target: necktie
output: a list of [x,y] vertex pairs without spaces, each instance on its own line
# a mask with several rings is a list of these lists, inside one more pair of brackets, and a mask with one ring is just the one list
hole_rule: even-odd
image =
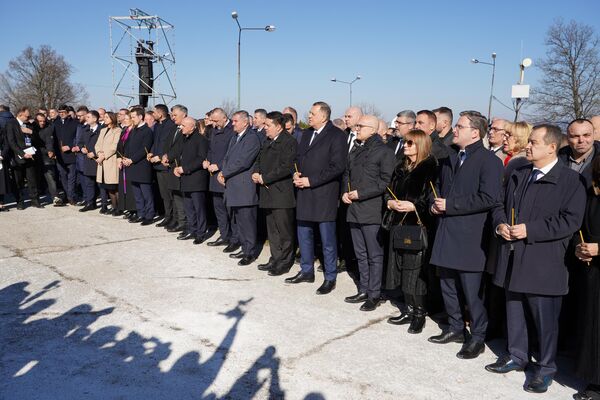
[[456,165],[456,170],[458,170],[462,165],[466,158],[466,154],[465,150],[460,150],[458,154]]
[[355,146],[355,133],[351,131],[349,134],[349,138],[348,142],[349,146],[349,150],[347,151],[351,152],[351,151]]
[[530,185],[536,181],[541,173],[542,172],[538,169],[533,169],[530,175],[530,176],[527,187],[528,189]]
[[313,134],[309,143],[309,147],[311,145],[313,141],[316,137],[318,133],[316,130],[313,133]]

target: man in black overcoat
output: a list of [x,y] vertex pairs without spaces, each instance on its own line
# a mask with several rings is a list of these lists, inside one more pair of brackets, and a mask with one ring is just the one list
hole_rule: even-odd
[[[489,224],[489,211],[500,204],[502,192],[503,166],[501,161],[483,146],[482,139],[487,133],[487,119],[478,112],[462,112],[454,129],[453,140],[460,150],[457,156],[447,157],[440,160],[441,166],[436,192],[439,197],[433,200],[431,212],[439,217],[430,263],[439,267],[441,289],[450,327],[439,335],[428,338],[430,342],[443,344],[453,342],[465,343],[462,348],[456,356],[463,359],[475,358],[485,350],[484,342],[487,326],[487,314],[479,294],[483,272],[486,264],[486,254],[491,228]],[[471,316],[470,337],[465,337],[464,331],[465,327],[461,310],[458,289],[462,291]]]
[[86,115],[86,125],[82,134],[79,139],[78,147],[84,156],[82,174],[82,188],[84,196],[85,205],[78,211],[83,212],[92,210],[96,208],[96,182],[97,164],[95,160],[95,146],[99,136],[101,128],[99,124],[99,115],[97,111],[91,110]]
[[38,113],[35,117],[36,123],[35,128],[37,132],[34,136],[38,142],[38,144],[34,146],[39,149],[41,161],[38,158],[39,167],[44,178],[50,195],[53,201],[54,207],[63,206],[64,204],[62,200],[58,195],[57,181],[56,176],[56,151],[54,147],[54,129],[53,127],[42,113]]
[[57,167],[62,186],[66,193],[67,199],[70,205],[76,205],[76,200],[75,186],[76,184],[76,154],[71,150],[76,145],[75,141],[78,125],[78,121],[69,116],[68,110],[70,106],[64,105],[59,106],[59,118],[53,123],[54,133],[54,147],[59,150],[56,154],[57,160]]
[[525,382],[524,389],[529,392],[540,393],[545,392],[551,383],[556,370],[555,361],[559,328],[558,324],[562,298],[568,291],[568,272],[565,262],[565,254],[570,238],[581,228],[586,204],[586,192],[584,182],[576,172],[559,162],[557,155],[563,134],[557,126],[544,124],[534,127],[526,148],[527,158],[533,164],[519,168],[512,173],[507,182],[503,206],[495,209],[493,215],[493,224],[496,234],[503,239],[498,255],[497,267],[493,278],[494,284],[505,289],[506,301],[509,355],[499,358],[497,362],[486,366],[486,370],[497,373],[505,373],[515,370],[523,370],[529,362],[528,328],[526,314],[530,315],[535,326],[540,352],[534,372],[534,377]]

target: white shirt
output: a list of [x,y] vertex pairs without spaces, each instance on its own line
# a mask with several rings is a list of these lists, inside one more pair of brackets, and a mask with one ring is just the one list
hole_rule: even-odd
[[318,130],[314,131],[310,141],[309,143],[309,147],[311,145],[313,141],[322,131],[326,125],[326,124],[319,128]]
[[558,158],[555,159],[555,160],[544,167],[542,168],[538,168],[534,167],[532,170],[532,172],[536,170],[540,171],[536,178],[536,182],[538,180],[542,177],[549,173],[552,168],[558,163]]
[[355,140],[357,136],[356,132],[352,131],[350,131],[349,135],[348,133],[349,139],[349,148],[348,153],[350,153],[354,146],[355,145],[354,140]]

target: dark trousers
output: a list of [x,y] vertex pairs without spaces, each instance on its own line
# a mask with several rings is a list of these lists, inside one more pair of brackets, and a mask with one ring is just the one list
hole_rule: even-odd
[[58,197],[58,191],[57,186],[55,165],[43,165],[43,175],[47,185],[49,194],[53,199]]
[[232,230],[230,218],[227,208],[225,205],[224,200],[223,193],[211,192],[213,202],[213,206],[221,238],[227,241],[231,241],[232,237]]
[[96,176],[89,176],[82,174],[81,177],[82,178],[81,183],[83,194],[83,199],[87,205],[88,204],[95,203],[96,193]]
[[203,236],[206,231],[206,192],[196,191],[198,192],[183,192],[184,205],[187,223],[187,232],[199,237]]
[[350,231],[355,254],[358,264],[360,280],[359,288],[359,292],[367,294],[370,299],[378,299],[380,295],[383,271],[383,263],[384,253],[381,229],[381,225],[349,223]]
[[22,202],[23,200],[22,190],[25,188],[25,178],[27,181],[27,185],[31,201],[38,201],[37,171],[35,163],[30,161],[24,165],[20,165],[13,168],[16,185],[16,190],[15,195],[17,202]]
[[290,208],[284,209],[263,209],[266,216],[266,225],[271,255],[271,260],[275,266],[290,267],[294,264],[294,250],[295,232],[294,219],[295,209]]
[[540,355],[537,359],[539,366],[539,375],[553,377],[557,370],[555,361],[557,349],[559,325],[559,319],[562,300],[562,296],[543,296],[511,292],[506,290],[506,302],[508,337],[508,347],[511,358],[521,366],[525,367],[529,361],[528,331],[524,308],[528,307],[538,336]]
[[355,253],[355,249],[353,247],[353,240],[350,229],[350,225],[346,220],[348,205],[340,202],[338,209],[336,224],[336,230],[338,238],[337,248],[338,246],[338,255],[340,259],[345,261],[346,269],[355,275],[357,271],[357,257]]
[[157,182],[159,191],[164,207],[164,215],[166,221],[175,221],[176,219],[174,210],[173,199],[173,191],[168,189],[168,181],[169,171],[157,171],[156,174]]
[[154,210],[153,195],[152,186],[150,183],[146,183],[132,182],[132,186],[134,194],[136,206],[137,214],[141,219],[149,220],[154,218]]
[[187,223],[185,212],[184,201],[182,192],[177,190],[170,190],[173,197],[173,210],[178,226],[185,227]]
[[301,269],[303,273],[311,274],[314,273],[314,229],[318,228],[320,233],[323,251],[324,261],[325,279],[331,281],[335,281],[337,276],[337,252],[336,225],[335,221],[322,222],[302,221],[299,220],[297,224],[298,239],[301,255]]
[[231,222],[235,233],[234,237],[238,239],[244,255],[254,257],[258,257],[257,250],[257,206],[247,206],[245,207],[231,207]]
[[57,166],[61,183],[69,201],[75,201],[76,170],[76,166],[74,163],[70,164],[65,164],[57,163]]
[[439,267],[440,275],[441,289],[451,331],[454,332],[463,332],[465,325],[462,315],[458,290],[461,289],[472,319],[470,329],[473,340],[483,342],[485,338],[488,321],[486,312],[483,301],[479,296],[479,291],[482,280],[482,272],[468,272]]

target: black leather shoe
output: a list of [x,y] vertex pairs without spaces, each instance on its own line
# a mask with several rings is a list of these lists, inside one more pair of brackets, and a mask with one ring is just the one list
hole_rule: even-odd
[[217,240],[213,241],[207,243],[207,246],[212,246],[210,247],[217,246],[228,246],[229,244],[229,242],[220,237]]
[[140,217],[135,216],[137,217],[130,219],[129,218],[129,223],[138,223],[143,222],[143,219]]
[[267,271],[271,270],[274,266],[274,262],[271,260],[270,259],[267,263],[259,264],[257,267],[258,270],[263,271]]
[[194,245],[198,245],[201,244],[207,240],[207,237],[204,235],[200,235],[195,238],[193,242]]
[[86,205],[85,201],[82,200],[82,201],[77,202],[76,205],[79,206],[84,206]]
[[545,377],[537,376],[524,386],[524,390],[531,393],[545,393],[550,385],[552,384],[553,379],[547,376]]
[[585,389],[585,390],[579,392],[573,395],[574,400],[599,400],[600,398],[600,385],[595,385],[589,384]]
[[244,256],[238,263],[238,265],[242,266],[246,266],[252,263],[256,260],[256,257],[250,256]]
[[182,232],[184,231],[184,227],[182,226],[177,225],[167,229],[167,232]]
[[157,227],[165,227],[171,224],[171,221],[172,220],[164,218],[160,223],[156,224]]
[[504,356],[499,358],[496,362],[485,366],[485,369],[490,372],[501,374],[504,374],[513,371],[523,371],[523,368],[513,360],[512,360],[510,356]]
[[285,274],[288,273],[291,268],[291,264],[290,266],[279,266],[275,265],[269,270],[268,275],[271,276],[280,276]]
[[394,325],[401,325],[410,324],[412,321],[414,317],[414,309],[412,306],[408,305],[406,311],[401,313],[400,316],[388,318],[387,322]]
[[329,293],[336,288],[336,281],[325,280],[321,286],[317,289],[316,294],[319,295],[324,295]]
[[463,332],[457,332],[447,331],[442,333],[438,335],[427,338],[429,342],[438,344],[457,343],[464,343],[465,340]]
[[106,206],[102,206],[100,209],[99,213],[102,215],[106,215],[110,213],[107,207]]
[[473,359],[477,357],[484,352],[485,348],[485,343],[483,342],[472,339],[465,343],[464,343],[461,349],[456,356],[461,359]]
[[314,274],[305,274],[301,272],[300,272],[295,275],[295,276],[288,278],[285,279],[285,283],[294,284],[301,283],[305,282],[312,283],[316,280]]
[[145,226],[150,225],[154,223],[154,220],[152,219],[143,219],[142,224],[141,222],[141,226]]
[[345,302],[355,304],[364,302],[368,300],[368,295],[365,293],[360,292],[352,296],[349,296],[344,299]]
[[238,244],[233,244],[231,243],[227,245],[223,250],[224,253],[232,253],[240,249],[241,246]]
[[361,305],[360,310],[361,311],[374,311],[381,303],[380,298],[374,299],[369,298],[368,300]]
[[194,235],[191,233],[186,232],[182,232],[177,236],[177,240],[187,240],[194,239]]
[[229,254],[229,257],[235,259],[241,259],[245,257],[243,250],[237,251],[239,252]]
[[423,308],[417,307],[414,310],[413,318],[407,331],[410,334],[420,334],[425,326],[426,320],[426,312]]
[[79,212],[85,212],[90,211],[92,210],[92,206],[91,203],[89,203],[87,204],[83,207],[79,209]]
[[32,201],[31,204],[33,207],[38,208],[44,208],[44,206],[43,206],[38,202],[40,201]]
[[24,202],[18,202],[17,205],[17,210],[23,210],[25,209],[25,205]]

